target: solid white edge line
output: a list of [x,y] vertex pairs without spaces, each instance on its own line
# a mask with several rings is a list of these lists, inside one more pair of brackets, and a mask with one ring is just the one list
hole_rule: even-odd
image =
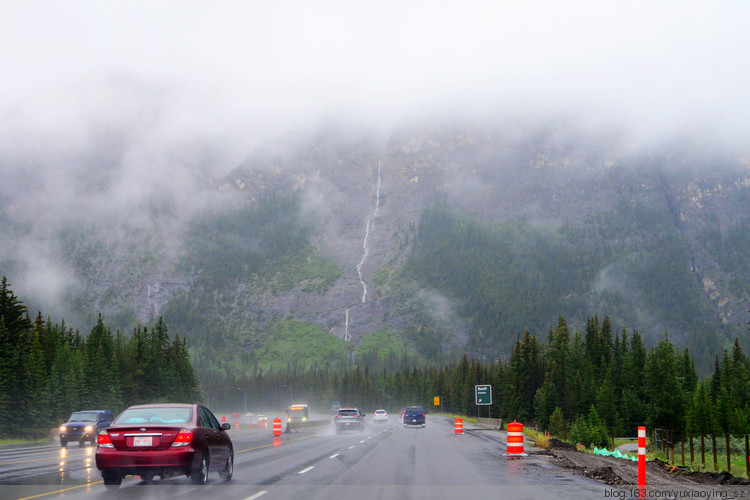
[[313,467],[315,466],[311,466],[298,472],[298,474],[303,474],[315,468]]
[[261,491],[251,496],[246,498],[245,500],[254,500],[258,498],[267,493],[267,491],[263,490],[265,491]]
[[330,458],[332,459],[337,457],[338,455],[339,457],[339,453],[337,453],[329,457]]

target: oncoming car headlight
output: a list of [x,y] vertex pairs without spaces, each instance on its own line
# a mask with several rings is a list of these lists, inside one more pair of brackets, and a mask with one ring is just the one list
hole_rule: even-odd
[[89,432],[93,431],[93,426],[89,426],[91,425],[87,426],[84,429],[85,432]]
[[67,427],[65,425],[61,425],[63,426],[60,426],[60,432],[67,432]]

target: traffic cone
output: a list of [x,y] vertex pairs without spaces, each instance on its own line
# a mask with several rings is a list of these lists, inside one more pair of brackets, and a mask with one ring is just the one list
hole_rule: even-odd
[[456,417],[455,420],[455,435],[462,435],[463,433],[463,421],[460,417]]
[[279,418],[274,418],[273,423],[273,436],[281,436],[282,432],[282,428],[281,419]]
[[507,449],[506,456],[528,456],[524,451],[523,424],[515,422],[507,424]]

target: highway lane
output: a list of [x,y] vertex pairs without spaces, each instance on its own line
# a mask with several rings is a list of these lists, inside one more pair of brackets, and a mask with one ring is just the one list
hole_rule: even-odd
[[544,456],[532,456],[516,459],[505,457],[504,433],[467,427],[465,436],[454,436],[452,423],[448,419],[428,415],[427,426],[423,428],[404,428],[396,423],[369,425],[365,433],[344,433],[336,436],[331,427],[325,427],[316,432],[301,432],[274,439],[270,430],[232,430],[231,434],[235,448],[235,472],[232,481],[222,482],[216,473],[211,473],[207,486],[192,486],[187,476],[146,484],[137,477],[127,477],[118,491],[107,490],[102,484],[88,448],[69,447],[64,465],[55,462],[61,452],[58,446],[42,446],[25,450],[0,450],[0,499],[65,498],[152,498],[161,500],[175,498],[257,499],[262,498],[327,499],[350,496],[358,500],[372,498],[459,498],[465,495],[480,495],[484,498],[525,498],[556,497],[568,494],[577,498],[603,498],[610,487],[584,477],[573,475],[551,465]]

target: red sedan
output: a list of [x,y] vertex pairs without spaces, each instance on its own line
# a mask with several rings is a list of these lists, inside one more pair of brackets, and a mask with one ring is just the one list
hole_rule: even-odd
[[230,427],[229,423],[220,424],[211,411],[202,405],[192,404],[154,404],[133,406],[121,413],[108,428],[99,434],[96,455],[96,464],[101,473],[104,485],[117,489],[125,475],[139,475],[148,483],[157,475],[163,479],[183,475],[190,477],[193,484],[205,485],[209,471],[217,471],[223,480],[231,479],[233,472],[233,448],[231,440],[226,432]]

